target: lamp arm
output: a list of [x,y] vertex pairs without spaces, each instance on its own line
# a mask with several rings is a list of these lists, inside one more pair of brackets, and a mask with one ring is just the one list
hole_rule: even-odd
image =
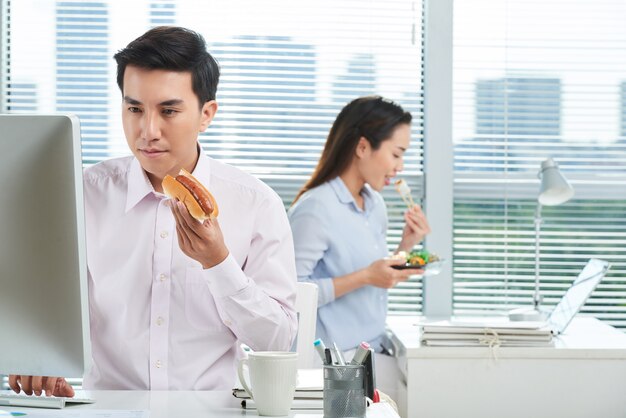
[[539,289],[540,279],[539,271],[540,255],[540,235],[542,219],[541,216],[542,207],[541,203],[537,203],[534,222],[535,222],[535,285],[533,297],[533,302],[535,310],[539,310],[539,306],[541,302],[541,297]]

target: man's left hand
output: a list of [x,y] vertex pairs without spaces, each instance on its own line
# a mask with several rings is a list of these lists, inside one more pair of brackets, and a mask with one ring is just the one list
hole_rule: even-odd
[[224,242],[223,235],[218,222],[216,218],[208,219],[201,223],[191,216],[183,203],[179,201],[172,201],[171,209],[176,221],[176,227],[179,245],[182,251],[188,256],[201,263],[204,269],[208,269],[222,262],[228,256],[229,252]]

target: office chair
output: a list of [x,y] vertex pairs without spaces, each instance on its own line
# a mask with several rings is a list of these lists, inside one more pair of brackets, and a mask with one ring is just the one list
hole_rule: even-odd
[[313,344],[315,337],[318,297],[318,286],[312,283],[297,282],[297,292],[295,308],[298,315],[298,330],[296,340],[296,352],[298,352],[298,369],[315,367],[314,362],[315,350]]

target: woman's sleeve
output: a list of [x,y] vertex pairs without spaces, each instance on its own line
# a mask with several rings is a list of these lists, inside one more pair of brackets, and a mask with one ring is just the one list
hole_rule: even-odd
[[321,213],[323,209],[320,204],[311,199],[299,203],[289,211],[289,219],[293,235],[298,281],[314,283],[318,286],[318,307],[327,304],[335,299],[332,277],[313,278],[313,272],[318,264],[322,261],[329,246],[330,239],[324,217]]

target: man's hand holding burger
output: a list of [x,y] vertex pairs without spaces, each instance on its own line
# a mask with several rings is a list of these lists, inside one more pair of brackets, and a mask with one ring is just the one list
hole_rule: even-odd
[[223,235],[216,218],[210,218],[201,223],[192,217],[183,203],[179,201],[172,201],[172,211],[176,220],[176,226],[179,244],[182,251],[188,256],[201,263],[204,269],[210,268],[220,263],[228,256],[229,252],[224,242]]
[[182,170],[177,177],[166,176],[163,182],[164,193],[174,199],[171,206],[175,219],[179,245],[184,253],[202,264],[203,268],[208,269],[220,263],[228,256],[229,252],[224,242],[223,235],[216,217],[219,212],[216,201],[206,188],[188,172]]

